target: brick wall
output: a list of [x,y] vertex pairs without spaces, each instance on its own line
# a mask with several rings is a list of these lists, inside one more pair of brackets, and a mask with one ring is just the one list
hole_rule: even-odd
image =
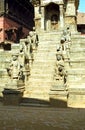
[[4,41],[4,18],[2,17],[0,17],[0,43]]
[[[7,40],[7,33],[6,35],[5,30],[13,29],[14,28],[18,29],[21,25],[16,22],[15,22],[12,20],[7,18],[1,17],[0,18],[0,30],[2,27],[2,31],[0,33],[0,43],[5,41],[6,38]],[[27,28],[23,27],[23,33],[24,35],[20,38],[23,38],[27,36],[29,32],[29,30]],[[16,36],[14,34],[13,38],[13,42],[14,41]]]

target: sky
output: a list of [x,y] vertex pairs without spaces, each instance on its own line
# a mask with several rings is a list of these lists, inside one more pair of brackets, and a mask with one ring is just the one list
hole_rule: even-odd
[[80,0],[79,9],[78,7],[79,12],[85,12],[85,0]]

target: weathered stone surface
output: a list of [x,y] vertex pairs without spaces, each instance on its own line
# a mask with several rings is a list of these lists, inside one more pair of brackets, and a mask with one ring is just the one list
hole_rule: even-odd
[[[85,73],[85,36],[80,35],[76,30],[76,13],[77,7],[78,5],[78,1],[75,1],[75,5],[74,0],[66,2],[56,0],[49,1],[44,1],[44,3],[41,2],[41,6],[38,5],[40,4],[36,2],[32,3],[36,6],[34,6],[35,14],[35,23],[37,31],[35,31],[35,27],[34,26],[34,30],[30,31],[28,36],[24,39],[20,39],[20,44],[13,44],[11,47],[11,51],[7,51],[1,50],[0,53],[0,81],[2,84],[0,88],[1,92],[4,87],[4,86],[8,88],[13,88],[17,90],[24,88],[25,88],[24,95],[23,97],[28,98],[32,98],[40,100],[44,100],[50,102],[58,107],[59,104],[58,101],[63,105],[68,106],[66,105],[73,107],[76,105],[81,101],[81,106],[84,105],[84,99]],[[17,51],[19,56],[18,63],[21,65],[18,67],[18,64],[11,64],[12,68],[11,67],[12,73],[10,73],[18,76],[10,78],[12,77],[8,75],[6,70],[10,64],[11,57],[12,53],[16,53]],[[55,57],[62,54],[62,58],[59,62],[57,57]],[[37,38],[35,37],[38,31],[39,35],[39,39],[35,39]],[[75,103],[74,98],[76,99],[77,97],[77,103]],[[16,77],[17,77],[16,83],[15,81]],[[37,43],[36,45],[36,40],[38,40]],[[62,40],[63,38],[64,37],[64,41]],[[16,70],[13,67],[17,68]],[[16,71],[12,71],[12,70],[13,69]],[[65,36],[65,32],[66,30],[66,34]]]
[[2,93],[3,93],[3,104],[6,105],[12,105],[10,106],[15,105],[19,105],[20,104],[23,93],[14,89],[4,89]]

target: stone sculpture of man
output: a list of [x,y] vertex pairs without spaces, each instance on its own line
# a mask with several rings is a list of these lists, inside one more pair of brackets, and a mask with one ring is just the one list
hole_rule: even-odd
[[61,51],[65,51],[66,50],[65,39],[63,36],[60,41],[60,47]]
[[66,42],[71,42],[71,33],[69,25],[67,28],[63,30],[63,35],[62,35],[65,39]]
[[8,69],[9,71],[7,72],[9,72],[12,79],[18,79],[18,76],[20,68],[20,64],[18,60],[18,54],[13,54],[12,56],[12,60],[10,64]]
[[57,70],[57,74],[59,75],[60,79],[63,79],[64,83],[65,85],[66,83],[67,79],[66,81],[67,77],[67,71],[65,69],[64,59],[63,59],[62,55],[57,55],[57,60],[56,64]]
[[39,41],[38,34],[36,32],[35,27],[33,27],[33,31],[30,31],[29,34],[28,38],[31,45],[32,45],[33,49],[33,50],[37,49]]
[[39,41],[39,39],[38,35],[36,31],[36,29],[37,28],[33,27],[34,38],[35,46],[36,50],[37,49]]
[[69,27],[67,27],[67,33],[66,40],[67,42],[71,42],[71,32]]

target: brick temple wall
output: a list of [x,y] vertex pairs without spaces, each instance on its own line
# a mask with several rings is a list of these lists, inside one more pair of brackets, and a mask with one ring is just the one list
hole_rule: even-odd
[[4,17],[0,17],[0,43],[4,41]]
[[[8,41],[7,34],[6,35],[5,30],[14,29],[14,28],[18,29],[21,25],[16,22],[15,22],[12,20],[4,17],[0,17],[0,29],[2,29],[0,33],[0,43],[5,41],[7,39]],[[29,33],[29,29],[26,28],[22,26],[23,28],[23,36],[20,38],[25,38]],[[11,42],[15,41],[16,35],[14,34]]]

